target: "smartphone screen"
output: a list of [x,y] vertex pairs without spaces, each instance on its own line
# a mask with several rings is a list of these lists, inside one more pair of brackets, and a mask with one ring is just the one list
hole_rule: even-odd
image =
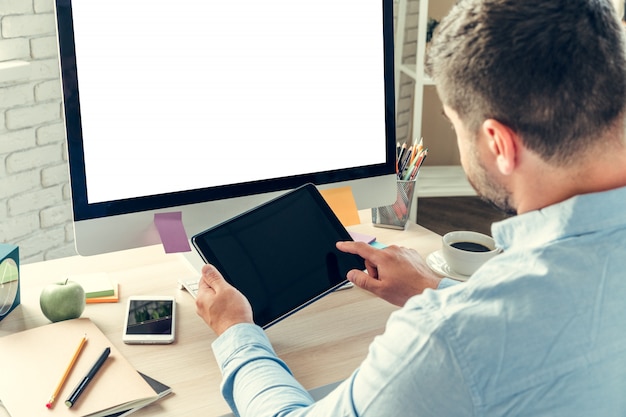
[[174,331],[175,321],[174,317],[175,309],[175,303],[173,298],[165,297],[130,297],[128,304],[125,325],[124,342],[129,343],[171,343],[174,339]]

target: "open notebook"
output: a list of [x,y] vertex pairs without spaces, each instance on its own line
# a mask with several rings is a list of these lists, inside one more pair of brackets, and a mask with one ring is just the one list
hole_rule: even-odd
[[[132,366],[93,322],[86,318],[81,318],[46,325],[16,333],[0,338],[0,356],[11,359],[3,362],[0,383],[0,401],[12,417],[30,417],[50,414],[56,417],[99,416],[106,416],[144,406],[159,399],[160,395],[142,375]],[[73,389],[88,371],[105,347],[110,347],[112,352],[90,385],[86,388],[79,401],[70,409],[63,403]],[[86,335],[87,341],[59,394],[52,410],[46,410],[46,404],[64,372],[80,339]]]

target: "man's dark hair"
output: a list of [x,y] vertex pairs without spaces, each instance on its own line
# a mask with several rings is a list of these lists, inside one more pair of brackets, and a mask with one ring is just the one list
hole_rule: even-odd
[[624,30],[609,0],[460,0],[438,26],[430,46],[426,69],[434,79],[443,103],[456,111],[467,127],[475,133],[484,119],[493,118],[511,127],[522,139],[528,148],[554,163],[568,163],[589,144],[623,120],[626,103],[626,68]]

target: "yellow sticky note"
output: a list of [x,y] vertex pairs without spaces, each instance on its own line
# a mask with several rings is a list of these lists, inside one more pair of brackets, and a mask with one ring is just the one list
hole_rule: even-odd
[[357,224],[360,224],[360,220],[355,200],[350,186],[342,187],[320,190],[320,193],[338,218],[344,227]]

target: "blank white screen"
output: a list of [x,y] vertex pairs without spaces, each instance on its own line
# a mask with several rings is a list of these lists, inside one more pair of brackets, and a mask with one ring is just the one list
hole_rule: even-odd
[[126,0],[92,1],[72,1],[88,201],[93,203],[365,165],[384,163],[385,143],[382,9],[380,0],[266,0],[211,1],[203,0],[151,1]]

